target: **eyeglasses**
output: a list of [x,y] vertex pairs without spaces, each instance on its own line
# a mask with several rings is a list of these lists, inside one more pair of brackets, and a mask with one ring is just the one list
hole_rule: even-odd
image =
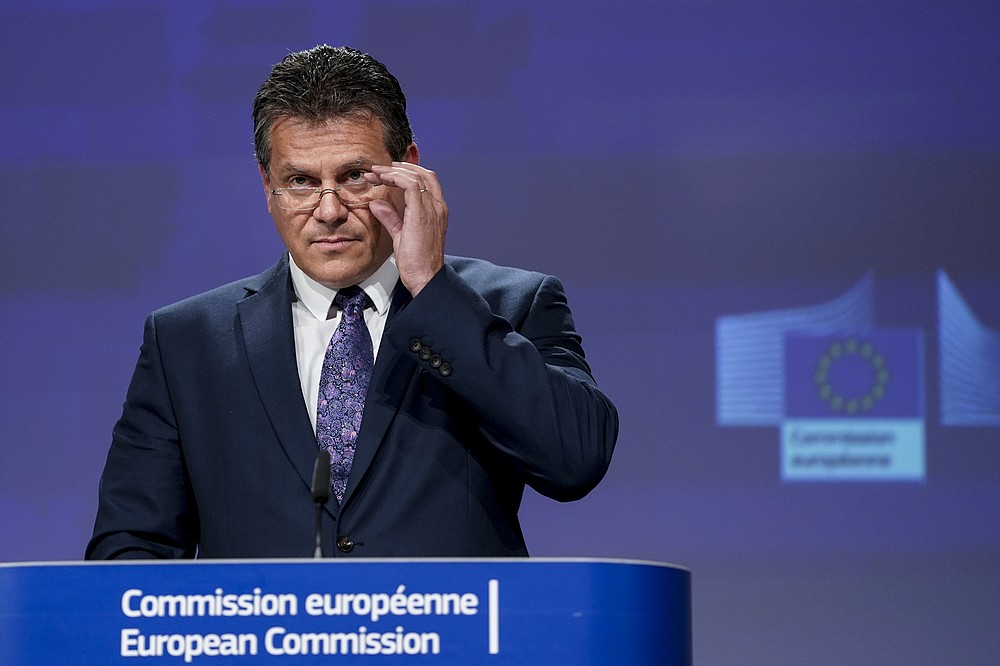
[[340,184],[333,188],[291,187],[272,189],[271,194],[275,197],[278,207],[287,210],[313,210],[318,206],[323,195],[329,192],[334,193],[345,207],[354,208],[366,206],[372,201],[378,198],[384,185],[375,185],[364,180],[352,181]]

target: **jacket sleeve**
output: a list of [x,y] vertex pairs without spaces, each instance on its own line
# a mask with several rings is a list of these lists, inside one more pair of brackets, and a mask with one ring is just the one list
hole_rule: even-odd
[[410,350],[429,374],[447,385],[474,412],[481,434],[522,473],[525,482],[543,495],[562,501],[580,499],[596,486],[608,469],[618,433],[618,414],[612,403],[598,388],[587,363],[561,284],[555,277],[521,271],[497,272],[488,288],[477,291],[451,265],[446,265],[409,305],[391,321],[384,335],[391,336],[395,344]]
[[154,315],[146,319],[143,343],[128,391],[121,418],[114,428],[112,442],[100,484],[98,509],[93,536],[86,550],[86,559],[133,559],[194,557],[197,541],[197,514],[183,457],[166,379],[161,364]]

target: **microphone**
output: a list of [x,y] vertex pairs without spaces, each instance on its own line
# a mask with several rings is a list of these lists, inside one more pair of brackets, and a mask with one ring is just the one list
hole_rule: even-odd
[[331,464],[329,451],[320,448],[314,466],[311,488],[311,496],[316,505],[314,535],[315,541],[313,558],[322,558],[322,524],[323,510],[331,494]]

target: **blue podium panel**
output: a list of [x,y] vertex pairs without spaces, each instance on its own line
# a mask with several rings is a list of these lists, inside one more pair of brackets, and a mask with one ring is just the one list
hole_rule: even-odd
[[496,559],[431,560],[278,560],[131,562],[60,564],[0,564],[0,662],[13,665],[224,664],[546,664],[691,665],[690,572],[664,564],[601,560]]

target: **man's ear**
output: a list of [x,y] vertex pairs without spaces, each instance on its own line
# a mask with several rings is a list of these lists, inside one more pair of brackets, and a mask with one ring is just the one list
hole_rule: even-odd
[[263,166],[258,163],[258,167],[259,171],[266,194],[270,195],[270,180],[268,175]]
[[401,161],[415,164],[419,164],[419,152],[416,143],[411,143],[408,147]]
[[261,177],[269,212],[271,212],[271,187],[269,175],[268,175],[263,166],[258,163],[259,172]]

